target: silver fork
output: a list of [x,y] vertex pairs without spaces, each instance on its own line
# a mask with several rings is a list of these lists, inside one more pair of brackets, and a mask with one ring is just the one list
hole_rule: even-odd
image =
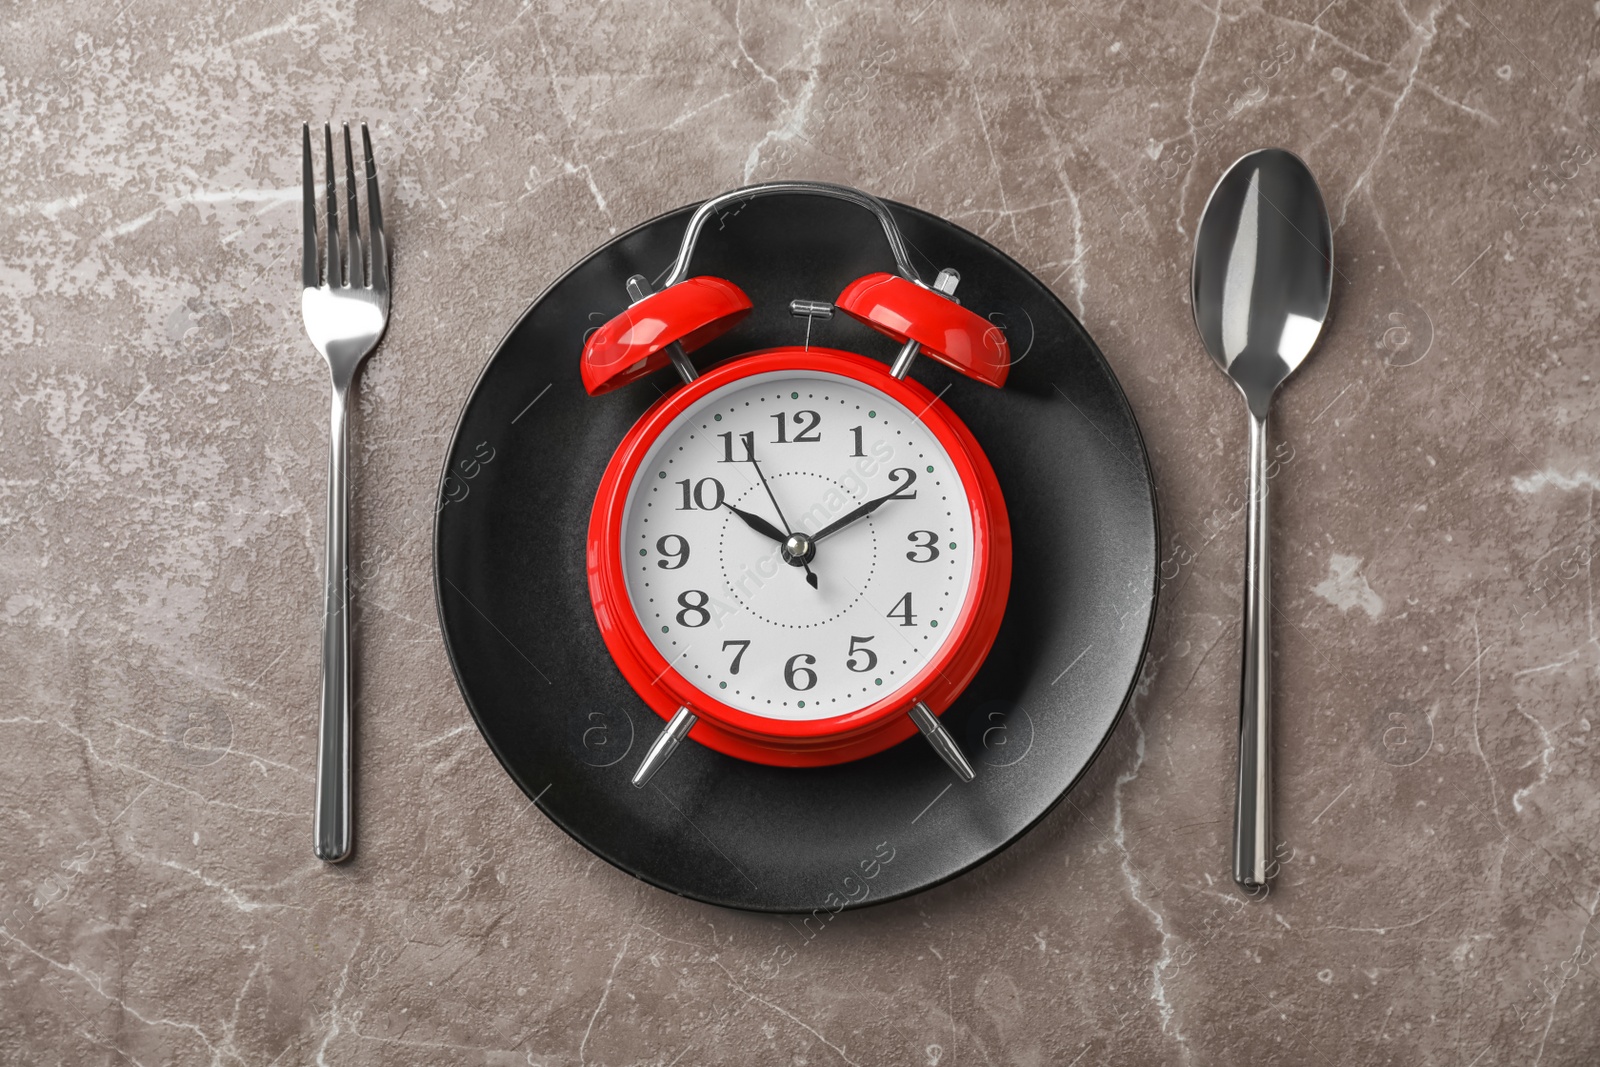
[[390,298],[389,249],[383,226],[377,177],[368,129],[361,125],[369,225],[366,241],[362,237],[349,124],[343,125],[348,235],[341,234],[333,136],[325,123],[327,244],[319,251],[316,194],[309,124],[303,124],[303,212],[302,313],[308,336],[329,367],[332,390],[321,696],[314,838],[317,858],[334,863],[347,858],[352,848],[351,759],[351,672],[348,610],[347,421],[349,391],[359,367],[378,344],[388,324]]

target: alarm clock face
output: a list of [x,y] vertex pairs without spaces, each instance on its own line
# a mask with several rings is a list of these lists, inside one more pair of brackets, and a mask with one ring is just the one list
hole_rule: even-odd
[[667,425],[648,448],[625,495],[620,544],[627,597],[641,627],[674,672],[719,703],[760,717],[795,722],[830,718],[861,710],[898,691],[941,656],[974,583],[975,545],[972,506],[952,458],[916,412],[859,380],[821,371],[777,371],[736,378],[695,401]]

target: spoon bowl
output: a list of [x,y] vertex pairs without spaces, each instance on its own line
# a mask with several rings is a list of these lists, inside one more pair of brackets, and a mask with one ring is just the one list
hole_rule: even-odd
[[1204,209],[1196,239],[1192,270],[1192,308],[1197,329],[1208,354],[1242,390],[1253,414],[1264,417],[1276,388],[1309,356],[1327,318],[1332,289],[1332,236],[1329,219],[1317,182],[1303,161],[1284,149],[1264,149],[1247,154],[1232,165],[1217,183]]
[[1268,414],[1277,387],[1310,355],[1328,318],[1333,270],[1331,229],[1323,197],[1311,172],[1298,157],[1283,149],[1264,149],[1243,156],[1224,173],[1207,201],[1197,233],[1192,269],[1192,310],[1205,350],[1244,394],[1250,414],[1245,600],[1234,855],[1234,880],[1251,890],[1266,886],[1275,868],[1271,821],[1271,577],[1267,490]]

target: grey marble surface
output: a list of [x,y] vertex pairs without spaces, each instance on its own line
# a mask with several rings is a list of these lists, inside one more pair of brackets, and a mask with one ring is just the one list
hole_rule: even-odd
[[[1590,719],[1599,663],[1591,560],[1600,472],[1596,240],[1595,5],[1474,0],[1269,0],[1261,4],[609,3],[17,2],[0,12],[0,745],[0,1062],[11,1064],[1225,1064],[1591,1064],[1600,1045],[1594,1002],[1600,872]],[[1162,504],[1165,587],[1149,661],[1129,714],[1072,800],[989,865],[920,897],[841,917],[809,940],[782,918],[732,913],[666,896],[600,862],[529,808],[473,728],[450,676],[433,613],[427,512],[446,438],[474,376],[516,314],[563,267],[633,222],[747,181],[783,175],[847,182],[940,213],[988,238],[1047,281],[1091,329],[1126,388],[1149,444]],[[1238,398],[1197,346],[1185,300],[1190,239],[1207,189],[1233,157],[1267,143],[1298,151],[1322,178],[1337,231],[1335,319],[1323,346],[1279,399],[1275,499],[1280,878],[1267,900],[1244,899],[1227,879],[1239,636],[1245,419]],[[359,855],[332,869],[310,855],[327,383],[297,313],[298,123],[329,118],[372,124],[396,246],[394,324],[359,385],[354,548],[371,573],[359,603]]]

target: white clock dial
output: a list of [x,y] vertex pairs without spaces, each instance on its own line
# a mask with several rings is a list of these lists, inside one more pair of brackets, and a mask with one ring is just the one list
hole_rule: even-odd
[[[661,433],[643,460],[625,505],[621,546],[627,592],[639,621],[671,668],[708,695],[731,707],[764,717],[791,721],[828,718],[865,708],[901,688],[935,657],[952,632],[968,593],[974,564],[972,508],[954,465],[935,435],[909,410],[880,391],[840,375],[810,371],[755,374],[712,392],[681,414]],[[795,532],[814,539],[807,569],[787,562],[782,539]],[[882,498],[878,507],[840,526],[857,508]]]

